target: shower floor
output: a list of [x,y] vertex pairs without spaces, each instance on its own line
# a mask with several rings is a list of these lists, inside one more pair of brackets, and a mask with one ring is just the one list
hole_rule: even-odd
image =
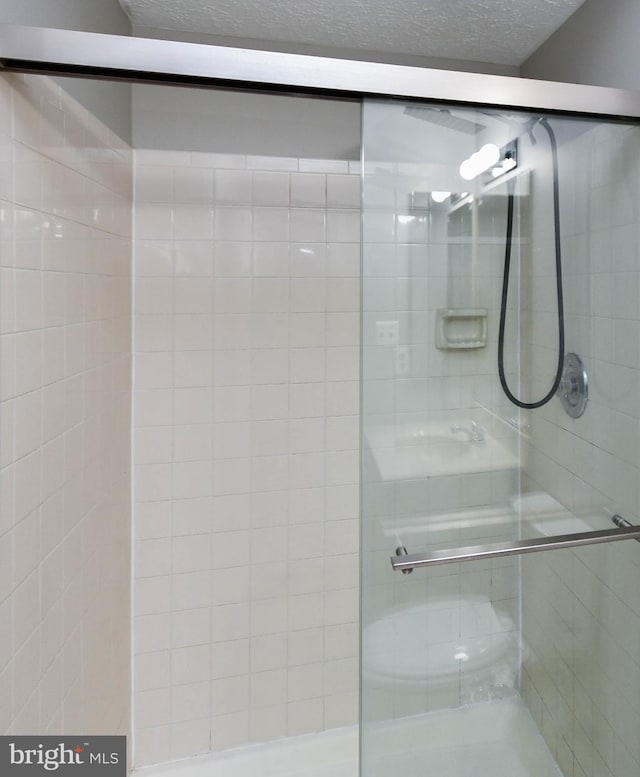
[[[368,758],[366,777],[387,777],[398,774],[416,777],[563,777],[521,699],[517,698],[430,713],[392,722],[372,724],[369,728],[369,739],[375,748]],[[215,754],[134,770],[134,777],[358,777],[358,729],[354,726],[322,733],[282,739],[263,744],[251,745]]]

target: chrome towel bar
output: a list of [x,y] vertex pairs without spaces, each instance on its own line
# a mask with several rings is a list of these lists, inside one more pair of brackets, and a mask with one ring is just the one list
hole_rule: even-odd
[[[415,568],[511,556],[567,548],[614,542],[630,539],[640,539],[640,525],[629,525],[619,528],[544,537],[519,541],[514,543],[509,541],[431,551],[423,555],[411,554],[391,557],[392,570],[405,572]],[[611,519],[617,523],[615,519],[621,517],[615,516]]]

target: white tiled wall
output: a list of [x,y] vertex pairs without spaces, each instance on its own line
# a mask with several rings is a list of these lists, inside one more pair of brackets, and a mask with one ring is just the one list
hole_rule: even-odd
[[0,624],[0,732],[14,734],[129,733],[130,701],[130,299],[131,149],[46,78],[14,76],[0,79]]
[[[558,133],[578,137],[560,149],[560,183],[567,335],[567,350],[581,354],[589,375],[589,404],[581,419],[569,419],[556,400],[531,414],[531,440],[527,456],[528,488],[548,492],[590,527],[612,527],[606,516],[617,511],[632,523],[640,522],[638,504],[640,477],[640,352],[638,347],[640,272],[638,261],[639,129],[613,125],[583,127]],[[640,556],[635,541],[570,552],[540,554],[523,562],[523,635],[526,644],[522,691],[565,777],[635,777],[640,771],[640,610],[637,593],[640,588]],[[532,321],[529,360],[531,379],[537,392],[544,390],[554,356],[554,339],[549,327],[555,327],[552,297],[551,310]],[[544,307],[545,290],[554,282],[549,265],[535,264],[530,300]]]
[[136,505],[135,692],[136,762],[140,765],[282,736],[316,731],[357,721],[358,577],[358,469],[360,196],[358,170],[344,161],[262,157],[142,150],[136,152],[135,367],[135,501]]

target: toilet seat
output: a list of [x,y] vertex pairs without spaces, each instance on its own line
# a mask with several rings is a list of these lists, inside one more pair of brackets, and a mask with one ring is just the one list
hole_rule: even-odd
[[398,682],[431,686],[450,682],[461,675],[489,677],[498,672],[504,677],[505,665],[516,665],[518,658],[514,623],[508,616],[498,614],[489,600],[482,596],[450,597],[434,598],[390,611],[363,629],[363,673],[370,677]]

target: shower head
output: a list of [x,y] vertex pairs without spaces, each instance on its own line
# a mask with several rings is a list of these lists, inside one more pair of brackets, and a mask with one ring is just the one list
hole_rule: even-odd
[[428,122],[469,135],[475,135],[486,129],[486,125],[480,124],[476,122],[453,115],[448,109],[430,107],[413,105],[409,105],[404,108],[404,113]]

